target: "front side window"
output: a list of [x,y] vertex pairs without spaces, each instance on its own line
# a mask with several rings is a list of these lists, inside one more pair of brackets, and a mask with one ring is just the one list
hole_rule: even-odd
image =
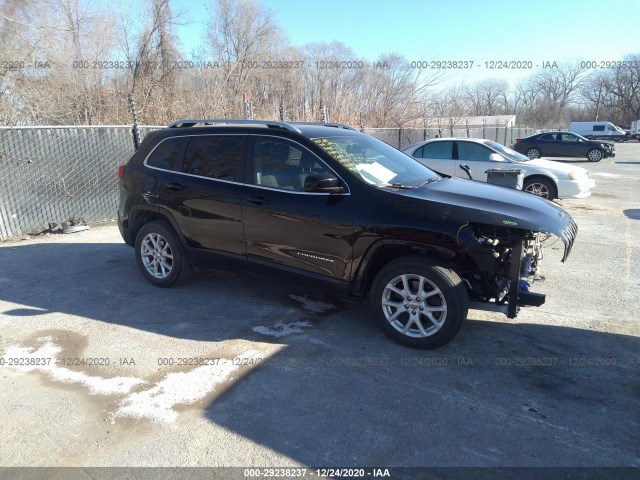
[[329,169],[312,153],[303,147],[287,140],[273,137],[256,137],[254,141],[252,164],[253,168],[252,179],[254,184],[267,187],[295,191],[304,191],[304,181],[310,174],[330,173]]
[[190,139],[185,156],[182,171],[188,174],[229,181],[238,181],[239,167],[242,157],[244,138],[240,136],[197,136]]
[[186,147],[189,141],[188,137],[176,137],[163,140],[150,154],[146,161],[146,165],[151,167],[178,172],[182,171],[182,165]]
[[570,134],[562,134],[561,137],[561,141],[566,142],[578,142],[579,140],[579,138],[574,135]]
[[458,159],[466,161],[490,161],[489,157],[492,152],[487,148],[481,144],[470,142],[458,141]]

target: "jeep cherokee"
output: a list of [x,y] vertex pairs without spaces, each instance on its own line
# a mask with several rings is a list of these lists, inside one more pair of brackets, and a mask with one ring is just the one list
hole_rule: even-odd
[[521,306],[544,304],[545,296],[528,291],[529,284],[540,276],[541,242],[552,233],[561,238],[565,246],[562,262],[567,259],[578,230],[570,215],[556,204],[527,193],[484,183],[439,175],[412,158],[381,141],[345,125],[251,120],[180,120],[167,128],[150,132],[126,165],[119,167],[120,200],[117,224],[126,243],[135,248],[135,259],[145,279],[160,287],[168,287],[187,280],[194,266],[230,267],[266,266],[336,285],[349,295],[369,298],[373,318],[386,335],[403,344],[420,348],[436,348],[450,341],[458,332],[470,308],[503,312],[513,319]]

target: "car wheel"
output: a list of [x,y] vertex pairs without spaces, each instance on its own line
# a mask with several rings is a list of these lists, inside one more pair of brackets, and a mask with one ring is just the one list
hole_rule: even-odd
[[597,149],[593,149],[588,151],[587,155],[587,159],[592,162],[599,162],[603,157],[603,153],[601,150]]
[[449,268],[430,262],[428,258],[417,256],[410,256],[393,261],[381,269],[375,278],[370,293],[370,301],[374,320],[386,335],[397,342],[414,348],[431,349],[439,347],[449,342],[458,332],[468,312],[468,296],[466,288],[458,274]]
[[529,159],[536,159],[541,157],[541,151],[537,148],[531,148],[527,150],[526,154]]
[[544,198],[550,200],[556,198],[555,186],[550,180],[542,178],[534,178],[532,179],[528,179],[524,181],[523,190],[527,192]]
[[594,140],[594,136],[590,135],[589,135],[585,137],[589,140]]
[[139,268],[146,279],[153,284],[160,287],[169,287],[185,281],[189,278],[192,272],[192,266],[178,238],[172,229],[166,224],[162,222],[151,222],[144,225],[137,234],[135,243],[136,261]]

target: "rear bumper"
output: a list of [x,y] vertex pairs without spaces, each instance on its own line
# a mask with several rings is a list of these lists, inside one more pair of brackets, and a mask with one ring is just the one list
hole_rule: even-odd
[[122,220],[120,212],[118,210],[118,217],[117,222],[118,228],[122,237],[124,241],[127,245],[133,246],[134,244],[131,238],[131,235],[129,229],[125,227],[123,220]]

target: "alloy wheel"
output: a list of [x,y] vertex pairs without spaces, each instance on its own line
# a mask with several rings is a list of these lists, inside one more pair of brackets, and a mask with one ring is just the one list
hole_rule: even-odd
[[140,253],[144,267],[150,275],[158,279],[163,279],[169,276],[173,268],[173,253],[170,245],[162,235],[155,233],[149,233],[143,238],[140,249]]
[[420,275],[412,274],[406,274],[395,277],[387,284],[383,291],[381,302],[384,315],[391,326],[396,330],[406,336],[417,338],[428,337],[439,331],[445,323],[447,316],[447,305],[444,295],[436,285],[428,279]]

